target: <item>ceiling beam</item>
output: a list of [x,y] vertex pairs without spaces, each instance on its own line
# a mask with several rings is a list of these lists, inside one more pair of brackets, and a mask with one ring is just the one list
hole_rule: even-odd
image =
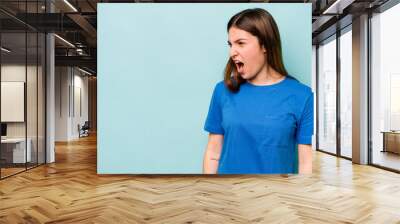
[[96,71],[97,61],[95,57],[87,56],[55,56],[55,65],[58,66],[78,66],[87,67],[94,71]]

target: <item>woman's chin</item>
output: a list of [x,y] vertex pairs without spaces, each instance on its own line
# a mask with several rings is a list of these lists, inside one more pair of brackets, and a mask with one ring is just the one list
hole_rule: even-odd
[[243,73],[239,75],[242,76],[240,77],[244,79],[247,80],[251,79],[251,76],[247,75],[249,74]]
[[244,79],[248,79],[248,76],[244,73],[239,73],[240,77]]

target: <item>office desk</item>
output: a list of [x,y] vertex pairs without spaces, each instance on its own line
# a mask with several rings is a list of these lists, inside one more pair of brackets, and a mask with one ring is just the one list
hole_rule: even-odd
[[380,133],[383,133],[383,148],[382,152],[390,152],[398,154],[400,154],[400,132],[398,131],[395,132],[391,131],[384,131]]
[[32,142],[30,138],[27,138],[27,143],[28,143],[26,148],[27,150],[25,151],[24,142],[25,144],[25,138],[7,138],[5,139],[1,139],[2,150],[1,154],[3,158],[5,158],[7,162],[14,163],[26,163],[25,159],[27,158],[27,162],[31,162],[31,146]]

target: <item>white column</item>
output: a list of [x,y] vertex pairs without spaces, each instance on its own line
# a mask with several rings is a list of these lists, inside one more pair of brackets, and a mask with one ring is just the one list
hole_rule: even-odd
[[[50,163],[55,162],[55,147],[54,143],[55,125],[55,47],[54,34],[50,33],[46,35],[46,63],[47,61],[46,70],[46,163]],[[52,3],[48,0],[46,6],[48,8],[47,12],[54,12],[54,7]]]
[[47,117],[46,118],[46,146],[47,144],[46,153],[46,163],[51,163],[55,161],[54,135],[55,133],[55,74],[54,70],[55,66],[55,57],[54,50],[55,46],[54,41],[54,34],[47,34],[46,40],[47,40],[46,44],[47,50],[46,54],[47,60],[47,75],[46,79],[47,89],[46,95],[47,99],[46,103],[47,103],[46,113]]
[[368,15],[364,14],[357,18],[353,19],[352,30],[353,31],[352,38],[352,53],[353,51],[352,60],[353,65],[352,68],[353,72],[352,87],[352,93],[353,97],[352,104],[352,162],[359,164],[368,164],[368,81],[368,38],[367,40],[368,32]]

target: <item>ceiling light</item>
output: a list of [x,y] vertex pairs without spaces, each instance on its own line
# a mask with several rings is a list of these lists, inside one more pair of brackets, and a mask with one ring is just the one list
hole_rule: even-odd
[[1,51],[3,51],[7,53],[10,53],[12,51],[4,47],[1,47]]
[[75,48],[75,45],[74,45],[65,39],[60,36],[56,34],[54,34],[56,37],[68,45],[74,48]]
[[82,69],[78,67],[78,71],[79,70],[84,73],[89,75],[92,76],[92,74],[87,71]]
[[342,14],[344,9],[353,3],[356,0],[337,0],[325,10],[324,11],[322,14]]
[[67,1],[69,0],[64,0],[64,1],[73,11],[78,12],[78,10],[69,2]]

